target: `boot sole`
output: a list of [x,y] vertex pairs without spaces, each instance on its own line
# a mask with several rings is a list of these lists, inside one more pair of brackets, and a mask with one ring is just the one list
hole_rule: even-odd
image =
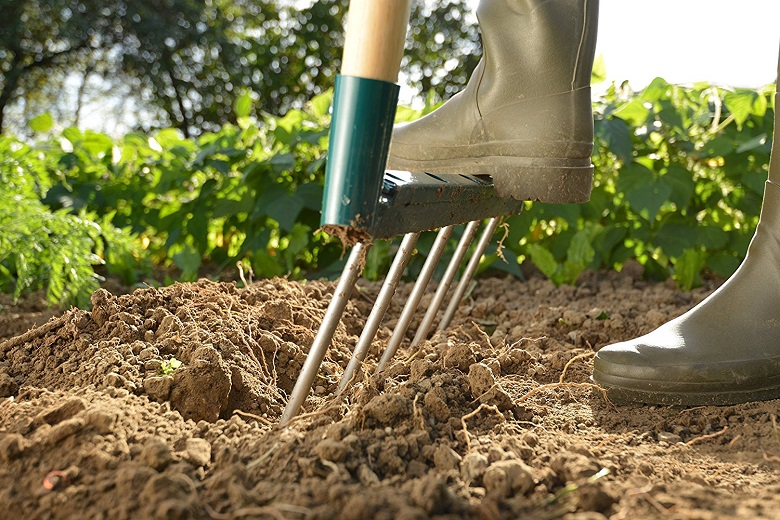
[[676,406],[732,405],[755,401],[764,401],[780,398],[780,375],[740,383],[708,382],[703,383],[638,380],[609,375],[594,368],[592,380],[598,385],[605,389],[610,400],[619,403],[637,403]]
[[585,160],[496,156],[484,156],[486,157],[441,159],[427,161],[409,160],[393,157],[391,169],[434,174],[491,175],[499,196],[509,198],[547,203],[584,203],[590,199],[594,170],[589,158]]

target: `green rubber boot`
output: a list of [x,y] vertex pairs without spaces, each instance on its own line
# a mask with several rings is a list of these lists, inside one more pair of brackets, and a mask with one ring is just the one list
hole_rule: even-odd
[[[607,346],[598,351],[594,361],[593,381],[607,388],[609,397],[616,401],[628,401],[672,405],[721,405],[780,398],[780,135],[775,130],[769,176],[766,186],[760,220],[744,261],[737,271],[718,289],[693,309],[644,336],[633,340]],[[778,116],[776,111],[774,129],[778,129]],[[776,106],[780,106],[780,98],[776,95]]]
[[595,51],[598,10],[598,0],[481,0],[477,13],[482,31],[484,55],[465,88],[436,111],[413,123],[396,127],[393,133],[388,162],[388,169],[435,173],[491,175],[500,196],[547,202],[584,202],[589,199],[593,172],[591,157],[593,142],[593,122],[590,87],[590,79]]

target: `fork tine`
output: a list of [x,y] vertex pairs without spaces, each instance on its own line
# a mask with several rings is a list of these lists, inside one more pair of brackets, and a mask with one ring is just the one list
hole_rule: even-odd
[[410,346],[414,347],[426,338],[433,322],[439,310],[464,257],[466,252],[474,238],[481,222],[479,221],[471,221],[466,227],[447,268],[422,321]]
[[358,242],[352,249],[336,288],[300,373],[280,421],[282,427],[296,415],[307,398],[343,313],[355,284],[362,270],[362,263],[364,244]]
[[464,295],[469,284],[475,273],[482,256],[493,236],[498,225],[499,219],[497,216],[490,219],[478,241],[477,246],[460,280],[453,296],[438,327],[438,330],[444,330],[452,320],[459,304]]
[[358,341],[356,345],[351,359],[342,376],[337,390],[337,394],[342,392],[348,385],[354,376],[358,368],[365,359],[371,344],[380,326],[387,309],[394,295],[399,281],[410,258],[414,251],[414,247],[421,233],[417,232],[406,234],[396,255]]
[[397,323],[377,368],[377,373],[382,372],[397,350],[406,332],[438,262],[441,257],[452,234],[455,226],[451,225],[440,229],[433,246],[425,262],[413,289]]

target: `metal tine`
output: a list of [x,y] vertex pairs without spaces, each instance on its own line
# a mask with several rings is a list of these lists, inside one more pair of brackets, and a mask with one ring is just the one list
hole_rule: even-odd
[[469,284],[475,273],[482,256],[493,236],[498,225],[499,217],[493,217],[489,221],[480,237],[475,250],[457,286],[452,298],[438,327],[439,331],[444,330],[452,320],[459,304],[465,293]]
[[377,373],[382,372],[397,350],[401,343],[408,327],[431,278],[434,270],[445,249],[454,229],[454,224],[440,229],[438,233],[433,246],[424,264],[417,281],[403,310],[377,368]]
[[356,282],[362,271],[363,250],[368,248],[361,243],[357,243],[352,249],[336,288],[303,366],[281,418],[279,425],[283,426],[296,416],[308,395],[324,358]]
[[342,392],[353,378],[358,368],[365,359],[371,344],[380,326],[389,305],[395,293],[397,286],[407,264],[414,251],[415,245],[421,235],[420,231],[406,234],[393,261],[359,339],[356,345],[351,359],[342,376],[337,390],[337,394]]
[[459,242],[447,268],[422,321],[410,346],[414,347],[426,338],[433,322],[439,310],[455,276],[459,268],[464,256],[475,236],[481,221],[473,221],[468,223]]

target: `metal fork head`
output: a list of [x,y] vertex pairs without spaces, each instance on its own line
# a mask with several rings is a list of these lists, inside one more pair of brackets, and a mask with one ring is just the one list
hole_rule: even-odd
[[[352,249],[335,291],[280,421],[282,427],[298,414],[309,393],[335,333],[355,284],[362,271],[362,259],[368,246],[358,242]],[[409,233],[405,237],[393,262],[353,353],[352,357],[340,381],[337,392],[342,393],[348,386],[365,359],[394,294],[400,279],[411,256],[420,233]],[[401,344],[438,263],[452,235],[454,226],[447,226],[439,230],[433,246],[426,260],[377,367],[377,374],[385,369]],[[411,345],[416,345],[426,337],[449,288],[478,229],[480,221],[471,221],[467,226]],[[467,265],[439,326],[439,331],[449,325],[462,298],[475,273],[480,260],[498,225],[498,217],[493,217],[487,224]]]

